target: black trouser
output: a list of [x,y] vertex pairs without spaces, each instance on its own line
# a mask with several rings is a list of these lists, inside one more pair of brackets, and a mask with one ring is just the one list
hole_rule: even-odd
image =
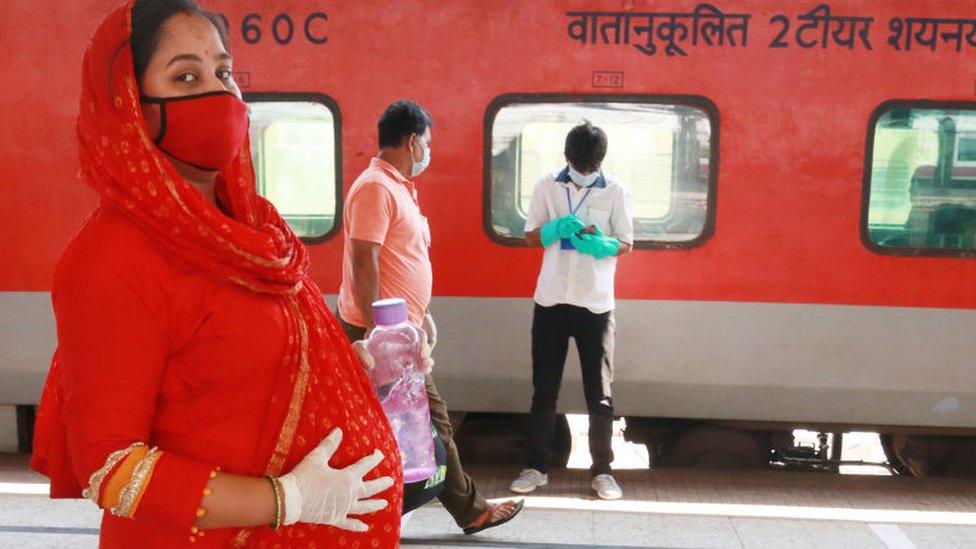
[[433,476],[427,479],[411,483],[404,483],[403,506],[402,514],[405,514],[418,508],[438,496],[442,492],[446,475],[446,450],[439,436],[435,436],[432,431],[434,446],[435,462],[437,467]]
[[589,446],[592,460],[591,475],[610,474],[613,455],[611,444],[613,415],[611,388],[613,373],[614,325],[613,310],[599,315],[585,308],[564,304],[546,307],[536,304],[532,324],[533,395],[530,420],[530,451],[528,466],[547,474],[549,469],[556,423],[556,408],[570,336],[575,340],[582,368],[582,377],[589,418]]
[[[440,396],[432,377],[429,373],[425,378],[430,411],[431,420],[445,449],[446,457],[446,478],[437,497],[444,507],[452,516],[461,528],[469,526],[487,510],[488,502],[478,491],[474,480],[463,470],[457,448],[453,438],[453,433],[446,401]],[[350,342],[365,339],[365,329],[346,322],[335,312],[340,324]]]

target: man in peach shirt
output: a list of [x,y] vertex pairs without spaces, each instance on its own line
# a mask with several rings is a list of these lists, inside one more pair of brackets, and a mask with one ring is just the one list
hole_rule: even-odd
[[[426,110],[412,101],[400,100],[390,105],[383,114],[378,125],[380,151],[356,180],[346,198],[343,215],[344,247],[343,274],[339,295],[339,319],[350,341],[362,340],[374,327],[371,304],[378,299],[400,297],[406,300],[410,322],[425,329],[432,350],[436,342],[436,327],[427,309],[432,295],[432,270],[428,252],[431,241],[427,219],[420,212],[415,183],[409,179],[419,176],[430,163],[431,119]],[[446,404],[438,393],[432,377],[428,374],[426,380],[431,419],[447,452],[447,471],[443,489],[438,498],[460,527],[469,534],[507,522],[521,510],[522,502],[488,503],[477,490],[473,479],[463,471],[453,436]]]

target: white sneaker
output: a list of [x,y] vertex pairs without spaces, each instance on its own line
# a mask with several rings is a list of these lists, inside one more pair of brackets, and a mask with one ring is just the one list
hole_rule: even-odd
[[622,491],[612,475],[608,474],[601,474],[594,477],[592,481],[591,486],[600,498],[606,500],[614,500],[622,498]]
[[548,475],[541,472],[535,469],[523,469],[519,475],[510,485],[510,490],[517,493],[529,493],[533,491],[538,487],[545,486],[548,482]]

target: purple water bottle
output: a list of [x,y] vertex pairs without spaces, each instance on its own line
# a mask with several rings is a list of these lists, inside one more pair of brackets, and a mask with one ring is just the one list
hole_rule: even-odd
[[377,301],[372,304],[375,327],[366,342],[366,346],[375,363],[370,375],[372,383],[392,428],[400,450],[404,483],[416,482],[431,477],[436,469],[432,434],[421,352],[421,332],[407,322],[407,311],[404,299],[395,298]]

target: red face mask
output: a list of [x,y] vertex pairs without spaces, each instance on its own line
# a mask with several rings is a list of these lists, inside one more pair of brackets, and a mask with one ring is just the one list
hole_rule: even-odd
[[142,103],[158,104],[160,109],[160,131],[155,143],[159,149],[180,161],[203,170],[218,171],[228,164],[236,155],[248,131],[249,121],[246,103],[230,92],[221,91],[187,96],[160,98],[143,96]]

